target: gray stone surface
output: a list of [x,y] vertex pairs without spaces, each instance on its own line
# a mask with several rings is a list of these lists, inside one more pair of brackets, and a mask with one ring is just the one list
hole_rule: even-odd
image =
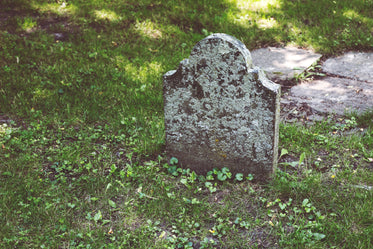
[[373,52],[367,53],[350,52],[338,57],[330,58],[323,63],[322,69],[326,72],[337,75],[345,77],[362,81],[369,82],[373,83]]
[[297,75],[303,72],[314,63],[318,61],[322,55],[311,51],[290,47],[280,48],[270,47],[254,50],[251,53],[255,65],[256,65],[265,71],[269,79],[270,79],[276,82],[283,80],[288,80],[293,78]]
[[189,58],[182,61],[177,69],[164,74],[164,100],[166,143],[166,152],[169,157],[176,157],[182,165],[200,173],[205,173],[215,168],[228,167],[232,172],[253,173],[257,179],[267,178],[273,171],[277,163],[280,86],[268,80],[260,69],[253,66],[251,56],[245,45],[233,37],[223,34],[213,34],[197,43],[193,49]]
[[284,100],[281,102],[291,102],[306,103],[315,110],[322,113],[334,113],[339,115],[343,115],[346,113],[354,111],[360,113],[373,108],[373,83],[369,83],[343,78],[327,77],[320,80],[316,80],[311,82],[301,84],[293,87],[290,91],[289,95],[284,96]]

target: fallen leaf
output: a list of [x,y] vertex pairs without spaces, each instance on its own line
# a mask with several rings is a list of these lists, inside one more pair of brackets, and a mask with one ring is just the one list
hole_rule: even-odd
[[162,232],[159,236],[159,238],[161,238],[165,237],[166,233],[167,232],[163,231]]
[[158,50],[154,50],[150,48],[147,49],[151,52],[158,52]]

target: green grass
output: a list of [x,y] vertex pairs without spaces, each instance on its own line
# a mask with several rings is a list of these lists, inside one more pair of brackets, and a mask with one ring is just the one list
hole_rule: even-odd
[[167,161],[163,152],[164,140],[162,75],[169,70],[175,69],[180,61],[188,55],[194,44],[212,32],[228,33],[242,40],[249,49],[265,46],[293,45],[313,49],[328,56],[342,53],[347,50],[373,50],[373,4],[372,0],[358,1],[245,1],[241,0],[167,1],[133,0],[127,1],[73,0],[69,1],[3,0],[0,4],[0,225],[0,248],[297,248],[372,248],[373,229],[372,192],[363,188],[373,185],[373,146],[372,111],[362,115],[350,114],[342,120],[332,117],[312,125],[280,124],[280,165],[275,177],[268,183],[258,183],[250,176],[232,175],[226,171],[217,171],[203,177],[179,167],[176,161]]

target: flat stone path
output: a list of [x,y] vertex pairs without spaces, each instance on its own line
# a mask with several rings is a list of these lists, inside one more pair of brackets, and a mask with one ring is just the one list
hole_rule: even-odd
[[323,71],[328,73],[337,75],[351,79],[373,83],[373,52],[369,53],[349,52],[343,55],[334,58],[330,58],[323,63],[322,67]]
[[317,62],[321,58],[321,54],[314,53],[311,51],[296,48],[292,47],[278,48],[274,47],[268,47],[251,51],[251,55],[255,66],[257,66],[264,70],[272,81],[276,82],[293,79],[297,75],[301,74],[303,72],[313,64]]
[[[299,103],[307,103],[311,108],[320,113],[334,113],[340,115],[351,112],[356,112],[360,113],[366,111],[370,108],[373,108],[373,84],[369,84],[364,82],[343,78],[327,77],[322,79],[300,84],[293,87],[292,88],[289,95],[283,98],[288,101],[295,101]],[[282,103],[286,103],[284,99]]]
[[[320,119],[326,114],[330,113],[340,115],[353,112],[361,113],[369,110],[373,110],[373,53],[349,52],[340,56],[327,59],[322,65],[322,70],[327,76],[317,80],[305,81],[291,88],[288,92],[283,95],[281,100],[283,116],[288,116],[283,118],[290,119],[288,117],[301,116],[307,119],[316,120]],[[290,80],[316,62],[320,59],[321,55],[316,54],[311,51],[286,47],[281,49],[275,48],[270,48],[260,49],[252,51],[253,63],[266,71],[268,77],[273,81],[281,83],[282,80]]]

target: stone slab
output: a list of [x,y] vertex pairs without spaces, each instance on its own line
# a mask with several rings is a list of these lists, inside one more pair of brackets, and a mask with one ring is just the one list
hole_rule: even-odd
[[303,72],[314,63],[318,61],[322,55],[313,52],[308,50],[300,49],[292,47],[279,48],[271,47],[252,50],[251,54],[253,59],[253,63],[262,69],[266,72],[269,79],[276,82],[293,79],[297,75]]
[[367,53],[353,52],[350,52],[334,58],[330,58],[323,63],[322,68],[325,72],[349,78],[367,82],[373,82],[373,52]]
[[343,78],[327,77],[322,79],[300,84],[291,88],[289,95],[285,96],[287,102],[292,101],[300,103],[305,103],[315,110],[321,113],[334,113],[339,115],[343,115],[346,113],[355,111],[359,113],[373,109],[373,83],[370,83],[359,81]]
[[270,177],[277,164],[279,115],[280,85],[274,83],[267,79],[263,71],[253,66],[250,53],[243,43],[231,36],[224,34],[213,34],[202,40],[194,46],[189,58],[182,61],[177,69],[164,74],[164,99],[166,150],[168,157],[176,157],[183,167],[190,168],[198,173],[205,173],[213,169],[227,167],[231,172],[250,173],[258,180]]

